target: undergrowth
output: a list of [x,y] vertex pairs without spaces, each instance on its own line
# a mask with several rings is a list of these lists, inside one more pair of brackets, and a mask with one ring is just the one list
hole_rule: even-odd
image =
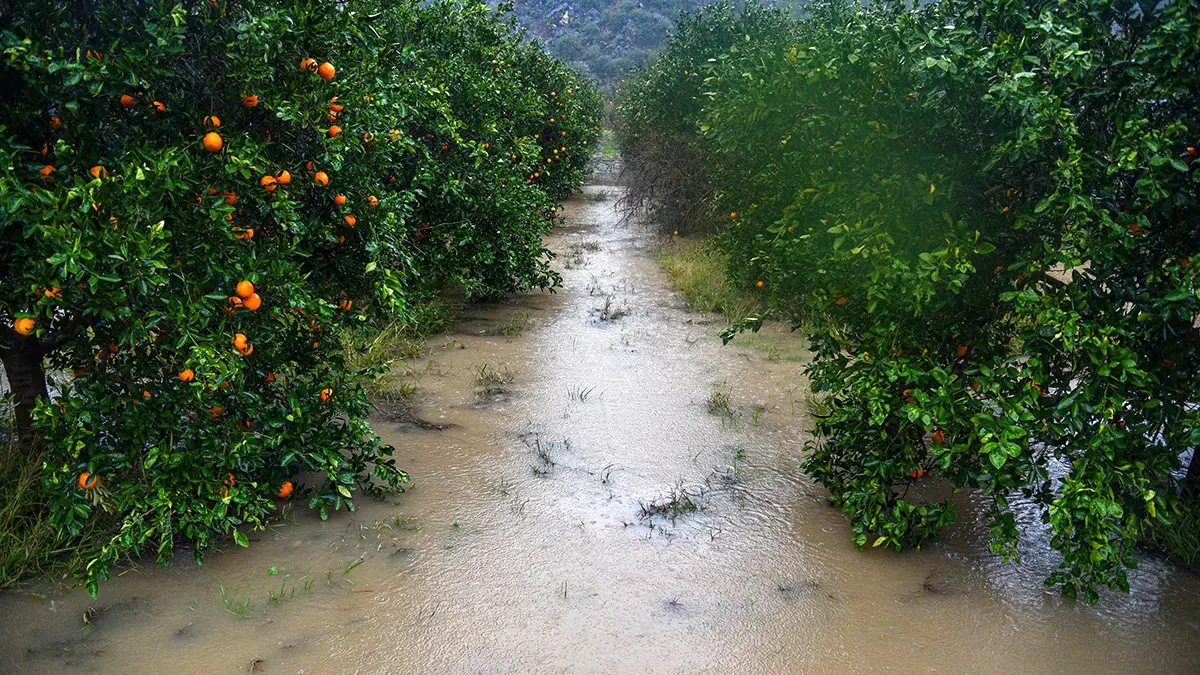
[[685,305],[689,310],[721,313],[732,323],[754,314],[760,309],[759,303],[749,292],[734,285],[727,277],[728,257],[710,241],[699,241],[675,237],[672,244],[660,250],[659,260],[667,274],[671,286],[683,296]]

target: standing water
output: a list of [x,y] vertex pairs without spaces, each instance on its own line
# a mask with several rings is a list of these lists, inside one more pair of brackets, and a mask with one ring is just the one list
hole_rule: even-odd
[[[431,340],[427,357],[412,365],[420,374],[419,425],[376,420],[375,427],[415,480],[409,492],[321,521],[300,509],[253,539],[250,549],[210,554],[201,568],[185,552],[166,570],[145,563],[122,570],[93,600],[80,590],[0,596],[0,672],[465,672],[728,671],[743,672],[920,670],[969,671],[1195,672],[1200,651],[1200,584],[1194,572],[1147,557],[1132,575],[1130,594],[1106,594],[1098,606],[1079,605],[1040,585],[1056,560],[1046,541],[1033,536],[1022,552],[1024,566],[1005,566],[988,553],[982,508],[961,499],[959,520],[934,547],[904,554],[853,548],[846,521],[798,468],[808,422],[803,341],[784,330],[769,330],[721,348],[716,317],[685,312],[653,259],[648,233],[618,225],[615,188],[594,186],[565,206],[566,223],[549,238],[565,280],[559,292],[530,294],[504,306],[469,307],[456,333]],[[1024,525],[1033,533],[1040,525],[1031,512]]]

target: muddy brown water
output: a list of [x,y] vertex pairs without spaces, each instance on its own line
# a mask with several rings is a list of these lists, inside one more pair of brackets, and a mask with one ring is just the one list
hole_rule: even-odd
[[[504,305],[470,307],[454,333],[430,340],[428,356],[409,365],[421,380],[415,414],[441,431],[378,419],[375,425],[414,479],[409,492],[321,521],[304,512],[252,537],[252,547],[211,554],[197,567],[185,551],[165,570],[148,563],[123,568],[94,601],[78,589],[0,595],[0,672],[27,672],[708,672],[946,671],[951,672],[1196,672],[1200,650],[1200,582],[1194,572],[1146,555],[1131,579],[1131,594],[1107,594],[1095,608],[1068,601],[1040,582],[1056,561],[1032,511],[1023,517],[1031,536],[1020,567],[1004,565],[987,553],[984,515],[968,496],[942,542],[920,552],[856,551],[843,516],[826,505],[825,493],[797,470],[807,423],[804,341],[778,328],[722,348],[715,317],[686,312],[654,261],[652,237],[641,228],[621,226],[613,210],[618,188],[594,186],[565,206],[566,224],[548,239],[566,283],[557,293],[534,293]],[[694,501],[701,510],[643,519],[640,511],[665,505],[673,494]],[[480,386],[480,371],[498,374]]]

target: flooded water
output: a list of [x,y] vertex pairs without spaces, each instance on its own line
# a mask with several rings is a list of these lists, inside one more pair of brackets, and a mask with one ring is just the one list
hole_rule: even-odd
[[707,671],[764,673],[848,671],[1053,672],[1196,672],[1200,650],[1200,582],[1194,572],[1145,557],[1128,594],[1107,594],[1097,608],[1073,603],[1040,583],[1056,562],[1043,538],[1025,545],[1023,567],[1004,566],[987,553],[983,517],[968,498],[940,544],[919,552],[856,551],[844,519],[798,468],[807,423],[804,341],[778,328],[722,348],[715,317],[686,312],[657,267],[649,233],[620,225],[613,209],[617,188],[595,186],[565,207],[566,224],[549,239],[566,284],[556,293],[531,294],[506,305],[469,307],[456,333],[431,339],[428,356],[413,363],[422,389],[414,410],[424,427],[378,420],[375,425],[415,480],[410,491],[323,522],[303,512],[254,537],[251,549],[210,554],[201,568],[184,552],[167,570],[148,564],[122,571],[92,600],[79,590],[0,596],[0,671],[7,672],[656,672]]

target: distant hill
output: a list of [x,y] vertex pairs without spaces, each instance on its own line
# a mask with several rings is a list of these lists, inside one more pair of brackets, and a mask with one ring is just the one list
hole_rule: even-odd
[[679,12],[694,9],[714,1],[707,0],[515,0],[515,11],[521,25],[544,43],[548,51],[571,64],[583,74],[598,79],[606,92],[611,93],[616,87],[622,73],[641,63],[662,45]]

